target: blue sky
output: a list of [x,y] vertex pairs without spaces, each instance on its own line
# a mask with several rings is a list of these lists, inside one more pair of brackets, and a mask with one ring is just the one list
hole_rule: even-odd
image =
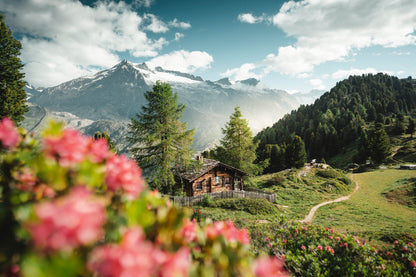
[[86,0],[12,0],[0,0],[0,10],[5,16],[6,22],[23,45],[22,55],[27,81],[34,86],[50,86],[113,66],[124,58],[133,62],[146,62],[151,65],[191,73],[213,81],[227,76],[234,81],[252,77],[260,79],[263,83],[272,88],[306,92],[312,89],[328,90],[337,82],[353,74],[385,72],[399,77],[416,76],[416,6],[413,0],[306,0],[294,1],[192,0],[131,0],[127,1],[111,0],[92,1]]

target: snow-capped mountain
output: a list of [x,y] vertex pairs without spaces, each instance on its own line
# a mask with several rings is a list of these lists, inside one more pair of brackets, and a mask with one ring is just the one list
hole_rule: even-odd
[[97,131],[107,131],[122,149],[126,150],[127,144],[125,140],[127,125],[135,114],[140,112],[142,106],[146,104],[144,93],[152,88],[156,81],[168,82],[172,87],[173,91],[178,93],[179,102],[187,106],[182,120],[188,122],[188,128],[196,128],[194,150],[202,150],[218,142],[222,136],[221,131],[233,111],[235,106],[239,105],[244,117],[247,118],[254,133],[274,123],[286,113],[298,107],[302,102],[299,97],[295,97],[282,90],[268,89],[256,79],[248,79],[233,83],[226,78],[214,82],[204,80],[200,77],[185,73],[169,70],[165,70],[160,67],[150,68],[144,63],[140,64],[134,64],[124,60],[113,67],[90,76],[81,77],[41,91],[31,88],[29,102],[33,103],[32,108],[35,112],[25,121],[32,123],[27,128],[39,128],[42,124],[36,123],[36,115],[43,118],[54,117],[64,121],[90,135]]

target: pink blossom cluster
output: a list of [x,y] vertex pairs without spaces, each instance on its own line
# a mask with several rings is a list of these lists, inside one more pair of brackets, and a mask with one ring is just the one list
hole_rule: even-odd
[[283,265],[283,261],[280,259],[276,257],[261,257],[254,262],[253,267],[254,265],[254,270],[255,276],[260,277],[270,277],[274,276],[285,277],[289,276],[288,273],[284,270]]
[[49,186],[45,184],[40,184],[38,179],[30,168],[23,168],[12,175],[16,181],[16,188],[21,191],[32,192],[35,194],[37,199],[44,197],[51,198],[55,197],[55,191]]
[[2,146],[6,148],[12,148],[16,146],[20,142],[21,138],[17,127],[13,121],[10,118],[6,117],[0,121],[0,146]]
[[137,165],[134,160],[129,160],[126,156],[122,155],[118,156],[114,155],[107,160],[106,167],[106,176],[105,181],[108,186],[109,190],[116,191],[122,188],[126,193],[127,197],[132,200],[136,198],[143,189],[144,187],[144,181],[142,177],[142,173],[140,169]]
[[194,221],[190,221],[188,218],[184,223],[184,225],[181,231],[181,236],[183,237],[184,241],[189,243],[190,242],[194,241],[196,238],[196,232],[197,224],[195,219],[192,220]]
[[97,198],[93,196],[92,192],[83,186],[75,186],[66,196],[47,202],[40,203],[35,206],[35,212],[39,220],[35,223],[29,224],[28,228],[37,247],[48,250],[61,250],[68,251],[82,245],[87,245],[100,239],[103,234],[102,228],[106,220],[105,204]]
[[97,163],[102,161],[109,156],[109,151],[107,143],[104,139],[94,140],[90,137],[84,136],[76,130],[67,129],[57,136],[48,136],[44,138],[44,150],[47,157],[57,159],[61,166],[69,166],[75,163],[82,162],[88,157],[89,157],[91,161]]
[[205,231],[208,238],[211,239],[215,238],[221,235],[225,237],[229,242],[235,242],[239,241],[243,244],[248,244],[250,243],[250,239],[246,228],[240,229],[236,228],[233,222],[231,221],[218,221],[211,225],[206,227]]
[[146,241],[142,229],[136,227],[127,230],[123,236],[122,241],[117,246],[116,244],[104,245],[94,249],[89,258],[87,267],[90,271],[98,273],[99,276],[107,277],[126,276],[160,276],[164,277],[175,276],[186,276],[191,263],[189,249],[185,248],[181,248],[178,252],[173,254],[165,252],[155,247],[150,241]]

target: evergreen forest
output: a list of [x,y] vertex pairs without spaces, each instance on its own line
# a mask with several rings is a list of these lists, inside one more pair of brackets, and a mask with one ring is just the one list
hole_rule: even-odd
[[[375,75],[371,74],[359,76],[351,76],[347,79],[339,82],[331,89],[310,105],[304,105],[286,115],[272,126],[263,130],[256,135],[255,140],[259,142],[259,146],[257,150],[258,160],[270,159],[270,165],[265,171],[274,172],[287,168],[286,164],[288,155],[286,150],[295,136],[301,137],[305,144],[308,159],[327,160],[345,151],[348,146],[357,142],[363,137],[363,132],[370,135],[380,128],[385,128],[389,136],[398,135],[412,129],[416,106],[416,92],[414,80],[410,77],[403,79],[380,73]],[[356,156],[355,162],[362,162],[363,157]]]

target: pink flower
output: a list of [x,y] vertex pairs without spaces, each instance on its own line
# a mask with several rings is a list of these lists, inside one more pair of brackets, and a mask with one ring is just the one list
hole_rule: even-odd
[[334,238],[332,236],[328,236],[330,237],[328,238],[332,240]]
[[91,254],[88,260],[87,266],[89,270],[95,272],[100,276],[106,277],[129,276],[158,276],[159,268],[161,276],[171,276],[177,273],[179,276],[186,275],[190,265],[189,254],[189,249],[183,248],[173,255],[162,251],[158,249],[150,242],[145,240],[142,229],[138,227],[128,229],[124,235],[120,244],[115,244],[105,245],[94,249]]
[[407,244],[411,247],[412,247],[416,246],[411,242],[410,242]]
[[298,233],[300,231],[297,229],[295,229],[295,233]]
[[383,270],[385,270],[385,265],[383,263],[381,266],[382,271]]
[[333,254],[334,254],[334,250],[329,246],[326,246],[325,249],[327,251]]
[[28,192],[33,191],[37,181],[37,179],[34,175],[32,170],[28,168],[23,168],[20,172],[16,172],[14,178],[19,182],[16,186],[17,189],[22,191],[26,191]]
[[339,241],[340,241],[340,237],[336,237],[336,240]]
[[194,221],[191,222],[188,218],[185,222],[184,226],[181,231],[181,235],[184,239],[187,242],[191,242],[195,240],[196,238],[196,222]]
[[269,245],[269,248],[272,248],[273,247],[272,243],[267,244]]
[[334,233],[334,230],[332,229],[329,230],[331,231],[329,232]]
[[244,228],[240,230],[240,229],[236,228],[232,221],[222,222],[224,221],[218,221],[211,225],[206,227],[205,230],[207,237],[207,238],[212,239],[222,235],[230,242],[235,242],[239,241],[243,244],[249,244],[250,242],[249,236],[247,231],[248,230]]
[[7,148],[12,148],[16,146],[20,141],[21,140],[18,129],[15,124],[10,118],[6,117],[4,117],[0,122],[0,145]]
[[177,253],[169,255],[165,262],[161,264],[161,269],[159,275],[159,276],[164,277],[187,276],[188,276],[188,272],[191,264],[190,254],[190,250],[184,247],[182,247]]
[[411,265],[409,266],[415,268],[416,266],[416,261],[414,260],[412,261],[411,261],[409,265]]
[[40,184],[35,188],[35,192],[38,197],[39,195],[39,198],[43,197],[50,198],[54,198],[56,195],[55,191],[52,188],[45,184]]
[[106,140],[104,139],[93,140],[91,139],[89,147],[89,152],[90,158],[93,163],[98,163],[102,161],[110,156],[109,148]]
[[306,246],[302,245],[301,248],[303,250],[307,249],[306,248]]
[[392,256],[392,253],[388,252],[386,252],[386,255],[390,257]]
[[37,247],[50,250],[61,250],[68,251],[82,245],[86,245],[96,241],[102,237],[103,233],[102,227],[106,220],[106,213],[104,205],[99,199],[93,197],[92,193],[86,187],[78,186],[72,189],[69,194],[52,202],[44,202],[35,206],[35,212],[40,222],[28,224],[28,228]]
[[322,250],[323,249],[321,245],[318,245],[317,248],[317,250]]
[[397,245],[398,244],[398,240],[395,240],[394,243],[394,245]]
[[253,265],[254,269],[254,272],[255,276],[260,277],[266,277],[277,276],[284,277],[289,276],[287,272],[284,271],[283,266],[283,261],[279,259],[276,257],[263,257],[256,260]]
[[44,138],[43,144],[45,153],[47,157],[57,159],[60,165],[66,167],[76,163],[84,161],[87,155],[89,149],[91,138],[84,136],[75,130],[66,129],[60,135],[56,136],[49,136]]
[[127,159],[127,157],[123,155],[119,156],[113,155],[108,160],[106,166],[106,176],[105,180],[110,190],[115,191],[122,189],[126,192],[127,197],[130,199],[135,199],[143,189],[144,185],[144,181],[142,177],[142,174],[140,169],[135,162],[135,161]]
[[344,243],[344,245],[347,249],[348,247],[348,243]]

